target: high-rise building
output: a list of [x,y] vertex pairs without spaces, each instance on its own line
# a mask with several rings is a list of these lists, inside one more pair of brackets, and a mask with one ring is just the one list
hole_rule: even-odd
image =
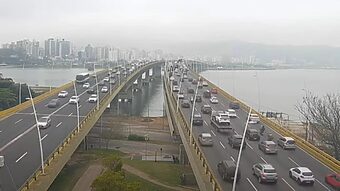
[[89,43],[85,48],[85,52],[86,60],[89,61],[94,61],[94,57],[95,59],[94,54],[94,49]]
[[56,42],[53,38],[49,38],[49,39],[45,41],[45,55],[46,57],[50,57],[51,58],[56,56]]
[[59,48],[58,55],[59,56],[63,58],[66,58],[71,55],[71,45],[70,41],[65,41],[63,38],[62,41],[57,41],[60,43],[57,43]]
[[39,56],[39,50],[40,46],[39,48],[39,42],[37,41],[33,41],[32,46],[32,57],[34,58],[38,58]]

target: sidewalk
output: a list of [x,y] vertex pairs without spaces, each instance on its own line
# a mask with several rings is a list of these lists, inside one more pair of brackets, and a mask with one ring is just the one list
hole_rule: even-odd
[[73,189],[73,191],[90,191],[92,190],[91,187],[92,182],[101,174],[104,168],[102,165],[98,164],[92,164],[94,165],[90,165],[86,171],[84,173],[79,179]]

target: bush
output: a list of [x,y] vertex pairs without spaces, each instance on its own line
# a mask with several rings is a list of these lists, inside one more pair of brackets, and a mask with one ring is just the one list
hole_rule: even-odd
[[145,141],[145,137],[143,136],[138,135],[134,134],[130,134],[128,137],[128,140],[135,141]]

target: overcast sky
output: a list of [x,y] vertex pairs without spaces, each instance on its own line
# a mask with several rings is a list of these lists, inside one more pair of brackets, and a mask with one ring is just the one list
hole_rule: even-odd
[[169,44],[195,42],[210,42],[237,40],[270,44],[311,45],[323,45],[340,46],[340,0],[214,0],[101,0],[0,0],[0,44],[25,38],[43,40],[52,37],[64,38],[72,41],[79,46],[83,46],[88,43],[96,45],[105,45],[139,47],[162,46]]

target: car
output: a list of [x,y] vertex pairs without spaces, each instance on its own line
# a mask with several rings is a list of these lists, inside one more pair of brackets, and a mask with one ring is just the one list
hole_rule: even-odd
[[188,88],[187,91],[188,94],[194,94],[195,92],[196,91],[192,88]]
[[184,99],[183,101],[182,99],[181,106],[183,108],[190,108],[190,104],[189,100]]
[[266,154],[277,154],[278,151],[276,143],[273,141],[262,141],[258,144],[258,148],[264,152]]
[[96,93],[96,89],[94,88],[89,88],[87,91],[88,94],[95,94]]
[[258,164],[254,164],[252,168],[253,175],[254,175],[258,178],[258,182],[260,183],[267,182],[272,182],[276,184],[278,179],[278,175],[275,168],[270,164],[260,163],[256,163]]
[[90,84],[88,83],[84,83],[82,87],[85,88],[89,88],[90,86]]
[[64,98],[68,96],[68,92],[66,91],[62,91],[58,93],[58,97],[60,98]]
[[[202,102],[202,99],[200,95],[196,95],[196,102]],[[193,103],[194,99],[194,96],[191,96],[190,98],[190,102]]]
[[211,97],[210,100],[211,103],[214,104],[218,104],[218,100],[217,97]]
[[279,138],[277,142],[278,144],[278,146],[280,146],[284,149],[296,149],[296,147],[294,139],[290,137],[282,137],[280,138]]
[[202,84],[204,87],[208,86],[208,85],[207,81],[203,81]]
[[203,92],[203,97],[206,98],[211,98],[211,92],[208,90],[207,90]]
[[193,117],[193,125],[195,125],[199,126],[203,125],[203,119],[201,115],[202,114],[194,114]]
[[177,95],[178,99],[184,99],[184,95],[183,92],[179,92]]
[[109,80],[109,77],[105,77],[104,80],[104,82],[109,82],[110,78]]
[[198,81],[195,79],[193,79],[192,82],[193,85],[197,85]]
[[172,76],[170,77],[169,78],[170,81],[174,81],[176,79]]
[[103,81],[101,81],[97,84],[100,86],[105,86],[105,82]]
[[108,91],[108,87],[107,86],[103,86],[101,90],[102,93],[107,93]]
[[340,174],[329,174],[325,176],[325,182],[332,187],[338,191],[340,191]]
[[232,109],[240,109],[240,105],[238,101],[233,101],[229,103],[229,108]]
[[188,78],[186,74],[184,74],[183,77],[183,79],[187,79]]
[[175,80],[174,79],[172,85],[178,85],[178,82]]
[[98,98],[97,94],[93,94],[89,97],[88,102],[93,103],[97,102]]
[[52,99],[52,101],[51,99],[47,105],[48,108],[55,108],[59,106],[60,104],[60,103],[59,99]]
[[50,126],[51,126],[51,118],[48,116],[43,116],[45,117],[41,117],[38,121],[37,124],[38,128],[45,129]]
[[258,130],[256,129],[249,129],[249,127],[246,131],[245,137],[249,140],[254,141],[258,141],[260,140],[260,136]]
[[228,109],[227,112],[229,113],[229,117],[232,118],[237,118],[237,115],[235,110],[233,109]]
[[79,103],[79,96],[72,96],[69,101],[70,104],[74,104]]
[[218,93],[217,88],[213,88],[209,91],[213,94],[217,94]]
[[202,83],[200,81],[198,84],[198,88],[201,89],[203,88]]
[[116,80],[115,79],[111,79],[109,83],[114,85],[116,82]]
[[199,133],[198,139],[199,143],[201,144],[199,145],[206,146],[213,146],[213,141],[212,137],[210,133],[202,133],[200,135]]
[[188,78],[188,82],[192,82],[193,80],[193,78]]
[[[239,148],[241,147],[242,139],[242,135],[236,134],[233,135],[228,137],[228,141],[229,145],[233,148]],[[243,150],[246,146],[246,142],[245,141],[242,148]]]
[[0,168],[4,167],[5,163],[4,158],[4,156],[0,155]]
[[256,114],[250,114],[249,121],[250,124],[256,124],[260,122],[260,119],[258,115]]
[[312,172],[309,168],[305,167],[294,167],[296,168],[291,168],[289,171],[289,176],[294,180],[298,182],[298,184],[304,184],[304,183],[313,185],[315,180],[314,176]]
[[201,108],[201,112],[204,114],[211,114],[212,113],[212,109],[210,105],[203,105]]
[[[233,181],[235,176],[236,166],[235,162],[231,160],[222,160],[224,161],[220,161],[217,165],[218,172],[224,181],[228,181],[231,182]],[[241,177],[241,174],[240,169],[238,169],[237,174],[236,182],[238,182]]]
[[179,86],[175,85],[173,87],[173,92],[179,92],[180,90]]

